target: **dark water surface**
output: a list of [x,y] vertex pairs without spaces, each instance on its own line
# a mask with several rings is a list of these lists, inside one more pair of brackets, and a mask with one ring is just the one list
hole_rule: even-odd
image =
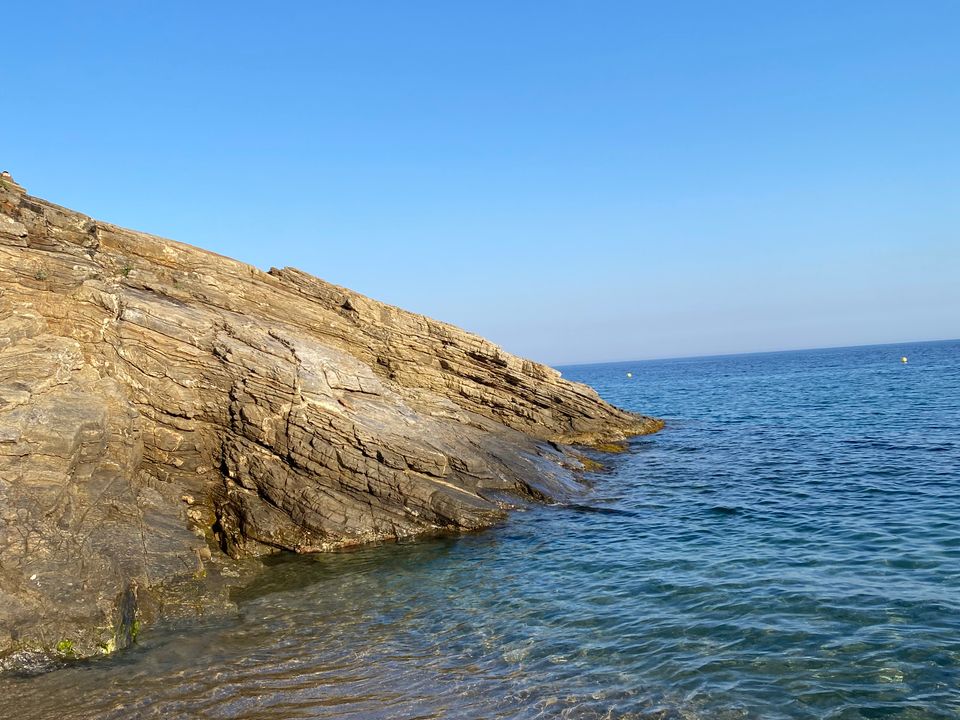
[[473,535],[275,562],[238,596],[239,617],[150,629],[132,651],[35,678],[0,678],[0,714],[13,718],[827,718],[960,718],[960,341],[564,368],[567,377],[589,383],[614,403],[668,418],[665,432],[633,442],[627,454],[609,457],[609,471],[593,477],[594,489],[577,508],[541,507],[517,513],[500,528]]

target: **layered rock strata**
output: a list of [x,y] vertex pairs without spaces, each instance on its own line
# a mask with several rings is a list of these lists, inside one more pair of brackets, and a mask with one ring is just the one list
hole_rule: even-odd
[[161,598],[184,578],[216,571],[222,559],[282,550],[311,552],[438,531],[478,529],[499,520],[512,501],[560,497],[576,489],[580,462],[567,445],[592,444],[657,431],[660,422],[612,407],[587,387],[566,381],[552,368],[510,355],[478,335],[378,302],[290,268],[266,271],[190,246],[106,224],[28,195],[9,177],[0,178],[0,656],[28,648],[81,656],[122,647],[134,638],[148,598]]

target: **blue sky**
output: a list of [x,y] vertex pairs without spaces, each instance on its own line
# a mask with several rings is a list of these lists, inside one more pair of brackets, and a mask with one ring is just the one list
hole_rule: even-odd
[[478,331],[514,352],[555,364],[960,337],[960,2],[918,2],[364,2],[13,3],[4,8],[0,163],[32,193],[112,222],[189,242],[263,267],[293,265],[376,298]]

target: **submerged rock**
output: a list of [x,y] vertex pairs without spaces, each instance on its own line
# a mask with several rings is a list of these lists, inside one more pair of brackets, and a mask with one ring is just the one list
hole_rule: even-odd
[[115,650],[135,641],[141,623],[167,608],[202,603],[207,574],[236,575],[231,559],[281,550],[312,552],[433,532],[478,529],[499,520],[512,500],[561,498],[576,489],[581,463],[567,444],[598,445],[657,430],[661,422],[612,407],[585,386],[569,382],[548,367],[510,355],[491,343],[458,328],[383,304],[290,268],[267,272],[190,246],[109,225],[28,195],[8,177],[0,178],[0,657],[83,656]]

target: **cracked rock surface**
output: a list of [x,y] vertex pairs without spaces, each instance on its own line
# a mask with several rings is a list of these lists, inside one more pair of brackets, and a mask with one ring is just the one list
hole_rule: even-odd
[[206,574],[229,573],[231,559],[281,550],[312,552],[433,532],[479,529],[500,519],[511,502],[557,498],[576,491],[581,464],[568,445],[593,444],[656,431],[662,423],[609,406],[587,387],[566,381],[552,368],[510,355],[477,335],[367,298],[294,269],[264,271],[203,250],[104,223],[28,195],[11,178],[0,179],[0,658],[35,650],[77,656],[112,651],[134,640],[140,621],[183,599],[184,588],[204,583]]

